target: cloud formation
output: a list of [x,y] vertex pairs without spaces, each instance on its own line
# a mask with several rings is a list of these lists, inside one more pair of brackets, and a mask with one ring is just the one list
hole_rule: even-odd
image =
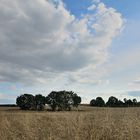
[[0,81],[6,82],[10,82],[26,84],[31,84],[38,83],[45,84],[52,80],[67,78],[70,81],[75,81],[81,83],[96,83],[105,74],[105,70],[100,71],[103,64],[107,61],[108,57],[108,48],[110,45],[112,40],[120,31],[122,27],[123,23],[123,19],[120,13],[115,10],[116,9],[106,7],[102,2],[96,4],[95,12],[88,14],[84,15],[80,18],[78,18],[73,15],[67,10],[62,1],[57,1],[53,2],[48,0],[30,0],[26,1],[18,0],[10,1],[12,0],[2,0],[0,3],[0,61]]
[[130,96],[136,97],[140,97],[140,91],[129,91],[128,94]]
[[96,5],[94,4],[93,4],[87,8],[89,11],[95,10],[96,9]]

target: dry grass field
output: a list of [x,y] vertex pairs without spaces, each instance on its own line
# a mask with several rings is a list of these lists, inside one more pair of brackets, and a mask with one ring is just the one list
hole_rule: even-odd
[[42,112],[28,111],[22,111],[17,108],[10,108],[6,107],[0,108],[0,140],[140,140],[140,108],[96,108],[85,106],[81,106],[80,111],[62,112],[52,112],[46,111]]

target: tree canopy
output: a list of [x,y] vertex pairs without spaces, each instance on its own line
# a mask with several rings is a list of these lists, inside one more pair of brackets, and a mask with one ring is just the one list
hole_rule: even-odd
[[124,100],[122,101],[117,98],[113,96],[111,96],[107,99],[109,100],[105,103],[105,102],[102,97],[97,97],[96,99],[92,99],[90,102],[90,106],[95,106],[100,107],[104,106],[109,107],[135,107],[140,106],[140,102],[136,102],[138,101],[136,99],[132,99],[134,100],[124,98]]
[[46,96],[46,97],[40,94],[33,96],[35,95],[30,94],[26,94],[20,95],[21,96],[17,97],[16,102],[17,106],[18,106],[23,110],[44,110],[45,104],[48,104],[54,112],[57,108],[57,110],[71,110],[72,107],[78,107],[78,106],[81,102],[81,97],[79,96],[75,93],[71,91],[52,91],[52,92],[47,95],[49,96]]
[[105,102],[102,97],[97,97],[96,99],[92,99],[90,102],[91,107],[92,106],[96,106],[101,107],[105,106]]
[[34,96],[30,94],[26,94],[22,95],[18,97],[17,96],[16,103],[22,110],[28,110],[34,107],[34,105],[35,101],[34,103],[35,100]]
[[52,109],[54,112],[56,109],[61,110],[71,110],[72,105],[74,107],[78,107],[78,106],[81,102],[81,97],[79,96],[75,93],[71,91],[52,91],[46,98],[46,102]]

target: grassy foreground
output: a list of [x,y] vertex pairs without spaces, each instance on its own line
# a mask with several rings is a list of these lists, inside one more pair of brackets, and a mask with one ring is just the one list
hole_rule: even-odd
[[50,112],[46,111],[42,112],[26,111],[22,111],[14,107],[10,108],[6,107],[0,108],[0,140],[140,140],[140,108],[96,108],[85,106],[81,106],[80,111],[62,112]]

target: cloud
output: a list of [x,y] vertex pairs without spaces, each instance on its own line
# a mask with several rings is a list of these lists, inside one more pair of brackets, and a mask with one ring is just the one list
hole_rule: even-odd
[[[124,43],[122,39],[121,40],[117,40],[123,44],[124,45],[120,45],[115,48],[113,52],[114,52],[111,57],[110,62],[106,64],[106,70],[108,74],[108,80],[109,78],[111,82],[109,82],[113,84],[111,85],[115,87],[114,88],[118,87],[119,89],[136,90],[140,90],[140,84],[138,84],[140,79],[140,73],[139,75],[140,67],[140,60],[139,62],[140,57],[139,53],[140,49],[138,43],[135,47],[135,45],[131,46],[131,44],[127,42],[128,43]],[[115,44],[119,44],[117,43],[115,42]]]
[[100,0],[92,0],[93,3],[100,3]]
[[15,102],[17,95],[18,94],[12,94],[8,95],[4,93],[0,93],[0,104],[10,104],[15,103]]
[[87,8],[89,11],[95,10],[96,9],[96,5],[94,4],[93,4]]
[[81,19],[77,18],[68,11],[65,7],[63,1],[55,2],[43,0],[37,0],[35,1],[31,0],[25,1],[13,0],[15,1],[7,0],[2,0],[0,4],[0,64],[0,81],[6,82],[10,82],[28,84],[33,84],[38,83],[45,84],[50,83],[50,81],[62,79],[67,78],[71,81],[71,80],[83,83],[92,83],[96,82],[101,79],[102,76],[105,75],[105,71],[102,65],[107,61],[108,57],[108,48],[110,45],[113,38],[118,34],[122,27],[123,23],[123,19],[120,13],[118,13],[115,9],[111,8],[107,8],[102,2],[97,5],[96,13],[92,14],[87,14],[80,18]]
[[136,84],[140,84],[140,79],[136,79],[138,80],[134,80],[133,83]]
[[134,91],[140,90],[140,78],[137,78],[131,82],[128,83],[128,89],[129,89],[136,90]]
[[140,97],[140,91],[129,91],[128,94],[130,96],[136,97]]

